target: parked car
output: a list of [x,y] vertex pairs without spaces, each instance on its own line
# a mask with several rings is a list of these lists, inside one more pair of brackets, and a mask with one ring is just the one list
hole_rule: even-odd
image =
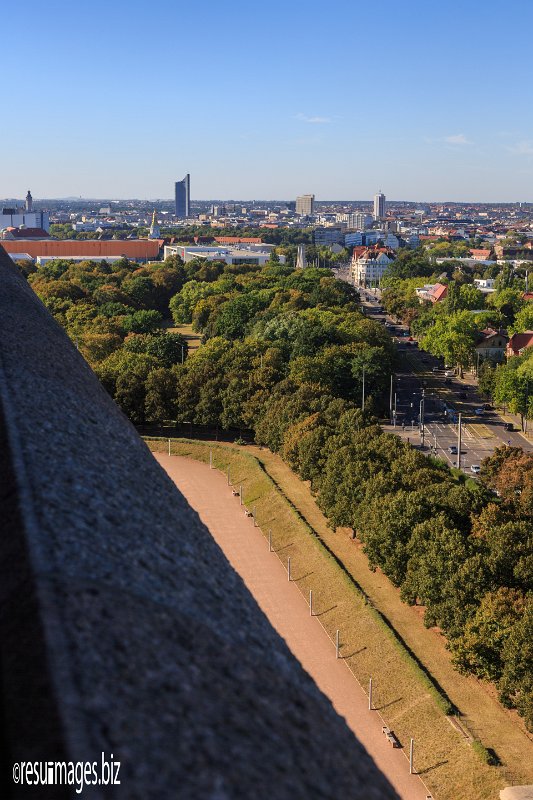
[[445,377],[447,378],[454,377],[455,373],[453,370],[446,370],[445,373]]
[[480,472],[480,465],[474,464],[470,467],[471,472],[475,474],[479,474]]
[[438,367],[433,367],[432,369],[432,373],[438,373],[440,371]]
[[483,416],[485,412],[485,409],[482,407],[478,407],[480,408],[476,408],[474,412],[476,416]]
[[514,431],[514,427],[513,423],[509,422],[503,424],[505,425],[503,426],[505,431]]
[[457,446],[453,445],[452,445],[448,447],[449,452],[453,455],[457,455],[458,451],[458,450]]

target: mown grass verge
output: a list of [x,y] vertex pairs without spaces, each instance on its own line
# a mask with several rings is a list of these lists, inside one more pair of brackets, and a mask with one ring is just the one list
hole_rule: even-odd
[[[316,613],[333,642],[337,628],[341,633],[341,655],[361,685],[366,689],[370,676],[373,681],[374,706],[405,747],[411,736],[415,741],[415,767],[437,800],[454,800],[458,797],[479,800],[495,799],[504,781],[498,771],[488,766],[483,745],[471,746],[450,724],[446,716],[452,709],[452,704],[381,613],[374,608],[357,582],[254,456],[235,447],[178,439],[171,442],[171,454],[190,457],[208,464],[211,451],[214,467],[224,472],[230,469],[231,484],[243,486],[243,501],[248,508],[255,508],[257,521],[265,538],[271,528],[275,552],[283,562],[290,556],[293,578],[305,596],[312,588]],[[168,439],[146,440],[153,451],[168,452]]]

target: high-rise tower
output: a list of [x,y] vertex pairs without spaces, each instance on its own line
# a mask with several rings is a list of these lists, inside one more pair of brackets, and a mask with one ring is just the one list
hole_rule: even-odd
[[175,182],[175,216],[178,218],[188,218],[190,215],[190,175],[187,173],[183,180]]
[[296,198],[296,214],[304,216],[309,216],[313,215],[314,211],[314,206],[315,194],[306,194]]
[[385,211],[386,197],[382,192],[378,192],[374,197],[374,209],[373,214],[374,220],[379,220],[385,218]]
[[28,190],[25,200],[25,210],[28,212],[32,212],[33,208],[33,201],[32,196],[30,190]]

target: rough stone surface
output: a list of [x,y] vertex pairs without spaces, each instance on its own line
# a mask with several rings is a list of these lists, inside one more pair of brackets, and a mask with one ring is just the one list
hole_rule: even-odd
[[0,790],[1,797],[78,797],[73,788],[63,795],[59,789],[16,789],[11,780],[11,761],[50,760],[94,761],[102,751],[121,761],[121,787],[87,792],[83,796],[150,800],[251,798],[275,800],[327,798],[395,798],[394,792],[346,726],[276,634],[199,519],[151,455],[136,432],[100,386],[92,372],[0,247],[0,590],[1,766],[7,768]]

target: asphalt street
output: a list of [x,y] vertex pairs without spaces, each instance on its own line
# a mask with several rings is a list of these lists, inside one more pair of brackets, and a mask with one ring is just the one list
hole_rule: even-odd
[[[487,408],[486,403],[477,390],[474,377],[468,373],[462,378],[454,374],[454,368],[446,369],[442,360],[419,350],[416,342],[410,337],[408,327],[398,323],[384,313],[380,305],[380,291],[360,289],[362,304],[367,315],[385,325],[398,347],[399,367],[392,381],[392,405],[391,424],[383,424],[384,429],[405,438],[428,454],[438,455],[452,466],[457,466],[458,456],[451,448],[458,448],[458,421],[461,414],[461,469],[470,474],[476,474],[475,467],[498,446],[508,444],[531,451],[531,443],[517,430],[509,431],[504,428],[505,420],[491,407]],[[352,282],[348,268],[336,271],[339,278]],[[422,432],[421,413],[424,425]]]

